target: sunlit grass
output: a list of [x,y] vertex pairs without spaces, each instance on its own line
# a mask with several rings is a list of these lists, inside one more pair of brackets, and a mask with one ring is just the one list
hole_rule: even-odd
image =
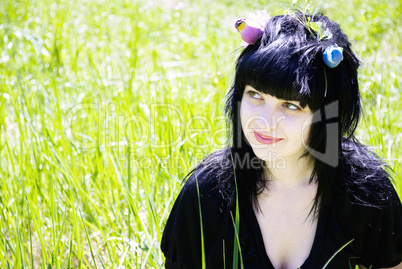
[[[207,154],[226,145],[225,122],[223,115],[223,98],[233,78],[233,66],[240,49],[241,40],[233,26],[235,19],[267,6],[265,2],[201,1],[89,1],[1,0],[0,29],[0,225],[0,268],[7,268],[87,268],[160,268],[164,261],[159,245],[164,224],[185,174]],[[402,193],[401,173],[402,129],[399,107],[402,66],[400,59],[402,30],[399,21],[402,9],[398,1],[334,1],[324,5],[329,16],[339,23],[351,38],[356,51],[365,61],[360,75],[366,113],[359,130],[359,137],[387,161],[395,172],[396,188]],[[287,3],[271,5],[270,11],[278,13],[291,5]]]

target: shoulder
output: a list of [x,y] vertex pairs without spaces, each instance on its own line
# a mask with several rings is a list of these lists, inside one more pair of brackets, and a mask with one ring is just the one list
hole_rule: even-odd
[[206,215],[218,215],[227,210],[228,204],[225,198],[225,191],[222,183],[228,176],[225,168],[228,164],[225,161],[229,149],[223,149],[209,155],[190,172],[184,179],[184,184],[175,200],[170,216],[171,219],[176,215],[183,215],[182,216],[196,213],[200,208]]
[[190,172],[187,176],[182,191],[183,194],[187,196],[193,195],[199,193],[201,198],[205,197],[225,198],[227,190],[226,182],[230,182],[233,177],[233,168],[230,159],[231,149],[227,148],[215,152],[209,155]]
[[346,190],[346,194],[350,203],[362,205],[366,205],[372,207],[388,207],[400,202],[399,198],[393,186],[391,177],[387,171],[387,165],[374,153],[366,146],[355,140],[345,140],[342,144],[342,151],[341,162],[343,172],[344,182]]
[[201,264],[201,247],[204,243],[207,257],[210,250],[216,248],[217,241],[221,234],[225,234],[225,224],[229,221],[227,207],[220,190],[220,178],[222,175],[222,167],[220,161],[225,154],[224,150],[212,154],[205,158],[203,162],[193,169],[186,178],[186,181],[175,201],[165,226],[161,243],[161,248],[166,258],[166,267],[183,268],[200,268],[196,266]]
[[[376,268],[388,267],[399,263],[402,259],[402,208],[401,201],[393,185],[392,179],[388,173],[386,164],[377,156],[365,146],[357,141],[343,141],[341,161],[345,189],[345,196],[338,197],[333,205],[336,210],[336,214],[340,223],[343,223],[343,229],[350,232],[356,240],[356,244],[361,250],[361,262],[366,265],[372,265]],[[346,209],[342,206],[346,202]]]

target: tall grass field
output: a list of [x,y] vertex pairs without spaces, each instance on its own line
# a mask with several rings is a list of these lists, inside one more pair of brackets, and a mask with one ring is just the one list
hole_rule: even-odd
[[402,158],[402,114],[401,110],[402,68],[402,8],[400,0],[298,1],[290,1],[168,0],[0,0],[0,268],[163,268],[164,260],[159,244],[168,214],[181,187],[184,176],[206,155],[228,145],[227,127],[223,111],[225,94],[233,80],[235,60],[242,50],[241,39],[234,26],[236,19],[265,8],[274,16],[298,5],[314,10],[318,7],[324,8],[329,17],[339,23],[352,42],[354,50],[362,60],[360,80],[364,111],[357,136],[388,163],[397,191],[402,194],[401,164]]

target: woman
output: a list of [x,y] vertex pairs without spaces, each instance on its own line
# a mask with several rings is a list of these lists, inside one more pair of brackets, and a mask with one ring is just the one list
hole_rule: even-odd
[[257,21],[242,19],[235,23],[247,45],[237,60],[235,80],[227,96],[226,113],[232,125],[232,146],[209,156],[191,172],[173,207],[164,231],[161,247],[166,257],[165,268],[218,268],[231,267],[238,262],[247,268],[353,268],[358,265],[362,268],[401,268],[402,254],[402,206],[382,162],[354,137],[361,110],[357,76],[359,61],[351,50],[349,41],[338,25],[321,14],[310,15],[295,13],[271,18],[262,24]]

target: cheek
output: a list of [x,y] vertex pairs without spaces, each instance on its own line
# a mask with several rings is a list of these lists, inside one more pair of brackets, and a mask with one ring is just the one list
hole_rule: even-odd
[[302,141],[305,146],[307,146],[307,142],[309,138],[311,127],[310,125],[309,127],[307,127],[303,130],[302,137],[303,141]]
[[242,102],[241,106],[240,107],[240,118],[242,130],[241,131],[247,141],[250,141],[250,130],[251,120],[253,117],[253,112],[254,112],[247,103],[248,102]]
[[302,129],[300,131],[302,135],[303,143],[305,143],[306,145],[307,139],[308,141],[310,135],[312,122],[312,118],[310,117],[309,117],[303,121],[303,123],[300,128]]
[[246,127],[248,120],[250,116],[250,112],[248,107],[246,103],[244,102],[242,102],[240,106],[240,117],[241,125],[243,129]]

